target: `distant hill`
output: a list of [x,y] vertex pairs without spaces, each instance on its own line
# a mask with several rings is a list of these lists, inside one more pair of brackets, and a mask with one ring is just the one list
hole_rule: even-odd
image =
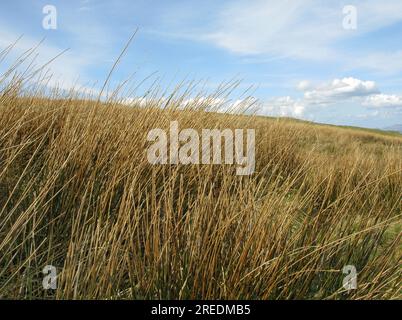
[[398,124],[385,128],[384,129],[384,130],[391,131],[396,131],[402,133],[402,124]]

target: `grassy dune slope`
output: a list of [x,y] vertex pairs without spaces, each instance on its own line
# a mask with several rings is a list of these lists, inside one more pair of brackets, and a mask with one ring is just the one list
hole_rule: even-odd
[[[261,117],[208,113],[201,110],[176,110],[174,99],[166,109],[125,107],[117,103],[99,104],[71,99],[63,100],[21,98],[3,91],[0,99],[0,298],[113,298],[215,298],[232,299],[401,298],[400,247],[402,203],[402,138],[350,129],[316,125],[288,120],[274,120]],[[256,173],[248,177],[236,176],[231,165],[150,165],[146,158],[146,133],[153,128],[168,128],[170,120],[178,120],[181,128],[256,128]],[[42,290],[42,271],[45,265],[55,265],[59,273],[57,290]],[[358,289],[346,293],[342,286],[344,265],[355,265],[358,271]]]

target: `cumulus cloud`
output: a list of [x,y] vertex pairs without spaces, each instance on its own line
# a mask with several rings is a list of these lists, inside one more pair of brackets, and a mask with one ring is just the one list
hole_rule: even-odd
[[207,111],[222,112],[235,112],[254,111],[254,104],[256,103],[257,99],[253,97],[249,97],[242,99],[233,100],[210,96],[189,97],[185,99],[178,99],[173,101],[165,97],[149,97],[141,96],[139,97],[131,97],[125,98],[120,101],[123,105],[140,107],[157,106],[163,108],[168,101],[173,102],[172,105],[178,108],[183,109],[189,108],[190,109],[197,109],[199,108]]
[[[240,105],[243,100],[238,100],[231,103],[227,100],[222,98],[208,97],[197,97],[195,98],[187,98],[183,100],[178,99],[173,102],[178,103],[177,106],[181,108],[187,108],[202,107],[216,109],[229,105],[232,106],[236,106]],[[134,97],[124,98],[121,102],[126,105],[133,106],[138,106],[143,107],[153,105],[158,105],[163,107],[166,102],[170,100],[165,97],[143,97]]]
[[153,101],[148,98],[144,97],[127,97],[129,98],[125,98],[120,102],[128,106],[134,106],[145,107],[150,103]]
[[181,106],[184,107],[194,107],[194,106],[198,107],[202,107],[207,106],[211,108],[219,108],[225,105],[227,102],[226,100],[222,98],[206,97],[198,97],[196,98],[188,98],[181,102]]
[[304,81],[300,81],[297,86],[297,89],[301,91],[306,91],[306,90],[311,88],[312,85],[310,81],[306,80],[302,80]]
[[395,95],[381,94],[378,94],[367,97],[363,103],[364,106],[376,108],[402,108],[402,96]]
[[356,97],[361,97],[368,96],[373,94],[380,93],[374,81],[365,81],[351,77],[340,79],[333,79],[330,83],[307,88],[304,94],[304,99],[310,103],[324,104],[349,98]]
[[[363,98],[367,98],[367,104],[379,103],[379,100],[387,100],[384,96],[380,94],[375,82],[362,80],[351,77],[344,77],[346,78],[337,79],[324,83],[314,84],[307,80],[304,80],[298,83],[297,89],[305,94],[301,99],[293,99],[291,96],[277,97],[263,103],[262,111],[264,114],[276,116],[286,116],[298,118],[306,118],[306,113],[316,110],[321,106],[336,105],[337,103],[352,99],[357,102],[361,102]],[[399,102],[394,98],[388,97],[389,103],[397,104]]]
[[261,107],[261,112],[266,115],[285,117],[290,117],[301,118],[305,110],[305,104],[301,101],[295,100],[288,96],[284,97],[278,97],[270,100],[263,103]]

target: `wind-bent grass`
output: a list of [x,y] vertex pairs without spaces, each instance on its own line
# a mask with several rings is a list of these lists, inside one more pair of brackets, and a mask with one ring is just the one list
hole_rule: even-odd
[[[80,99],[72,94],[62,99],[57,92],[44,98],[35,89],[24,93],[18,79],[1,87],[0,96],[0,298],[116,299],[401,299],[401,284],[402,138],[349,129],[315,125],[284,119],[206,112],[203,106],[190,105],[184,110],[178,109],[184,97],[173,96],[168,102],[153,100],[145,107],[122,105],[118,100],[103,102]],[[247,177],[236,176],[234,165],[151,165],[146,160],[147,132],[154,128],[167,128],[172,120],[177,120],[182,128],[251,128],[256,130],[256,173]],[[357,290],[346,291],[342,286],[344,265],[354,265],[358,271]],[[47,265],[57,266],[58,285],[56,290],[44,290],[42,269]]]

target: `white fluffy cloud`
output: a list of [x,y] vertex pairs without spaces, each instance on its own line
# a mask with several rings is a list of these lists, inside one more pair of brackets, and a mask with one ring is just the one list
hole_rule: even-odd
[[305,82],[299,83],[299,88],[304,88],[307,90],[304,93],[304,99],[310,103],[316,103],[320,104],[324,103],[328,103],[354,97],[359,97],[366,96],[374,94],[379,93],[378,89],[374,81],[365,81],[351,77],[340,79],[333,79],[330,83],[326,84],[320,84],[316,86],[312,86],[306,87]]
[[395,95],[381,94],[377,94],[367,97],[366,99],[363,103],[364,106],[376,108],[402,108],[402,96]]
[[[179,108],[200,108],[206,110],[217,112],[240,112],[248,110],[252,113],[255,109],[254,104],[258,101],[255,97],[250,97],[242,99],[232,100],[210,96],[201,96],[193,98],[187,98],[183,100],[175,100],[174,104]],[[164,107],[166,103],[169,99],[165,97],[143,97],[131,97],[122,99],[120,102],[125,105],[130,106],[142,107],[155,106]]]
[[288,96],[282,97],[275,98],[266,102],[262,104],[260,111],[264,114],[273,116],[301,118],[305,110],[305,104],[301,101],[295,100]]
[[304,81],[300,81],[297,86],[297,89],[301,91],[305,91],[311,88],[312,85],[310,81],[306,80],[302,80]]
[[[340,79],[334,79],[330,82],[314,84],[307,80],[301,81],[297,86],[298,90],[304,92],[303,98],[299,99],[294,99],[290,96],[278,97],[265,102],[262,106],[262,113],[275,116],[286,116],[298,118],[305,118],[307,114],[323,106],[336,105],[352,99],[357,103],[361,103],[366,106],[395,105],[402,105],[402,98],[395,96],[388,96],[380,94],[375,82],[362,80],[351,77],[347,77]],[[361,101],[366,98],[363,102]]]

